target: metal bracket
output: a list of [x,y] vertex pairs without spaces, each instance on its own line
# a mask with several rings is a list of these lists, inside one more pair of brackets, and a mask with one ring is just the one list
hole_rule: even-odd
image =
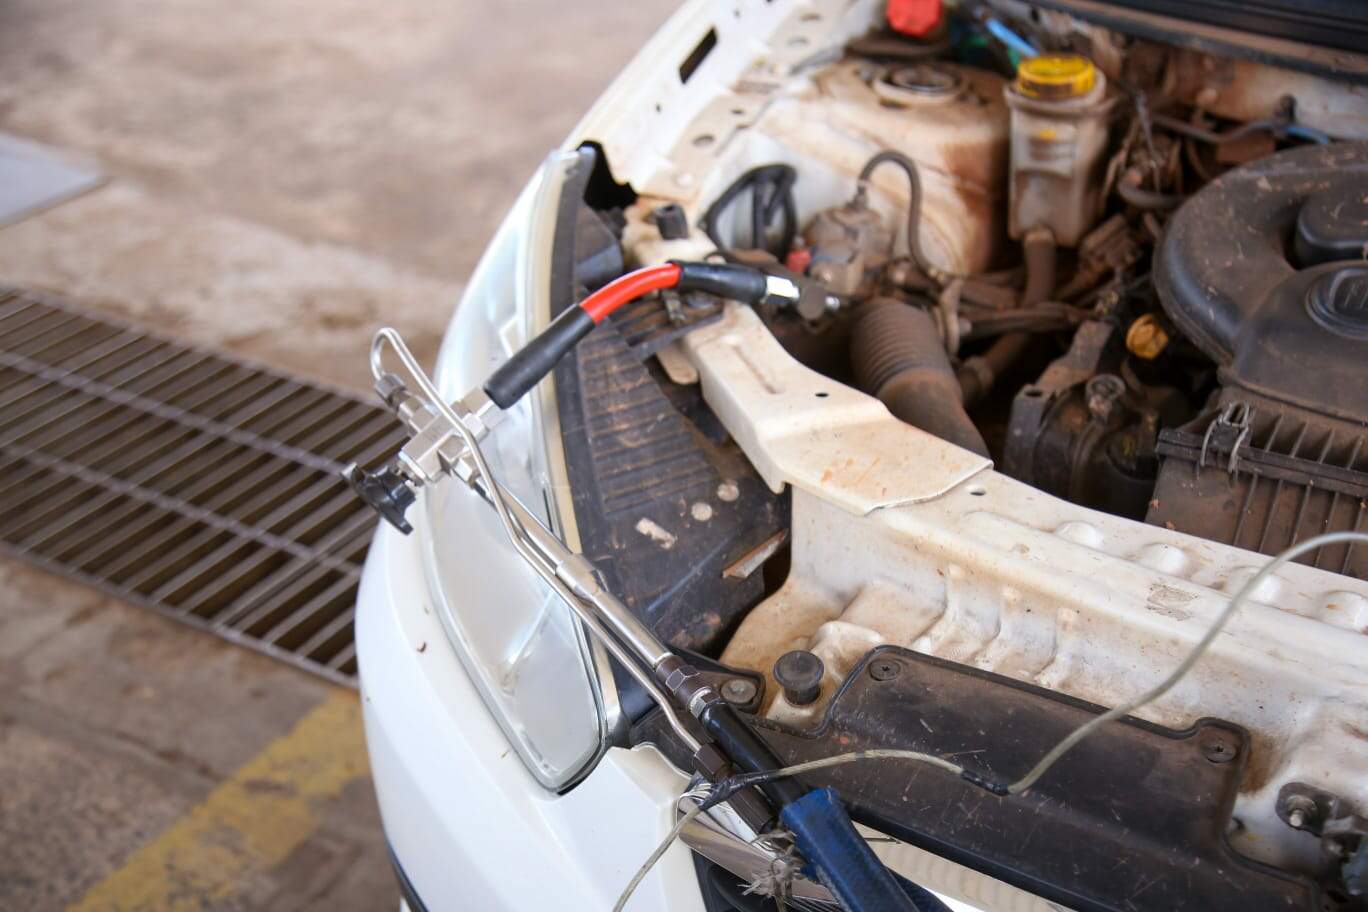
[[1226,404],[1221,413],[1208,427],[1205,433],[1197,462],[1197,471],[1205,468],[1208,450],[1214,442],[1218,449],[1229,449],[1227,472],[1232,475],[1237,471],[1239,448],[1245,444],[1251,432],[1254,410],[1244,401],[1233,401]]
[[1356,812],[1354,806],[1338,796],[1305,783],[1293,782],[1280,788],[1276,809],[1278,815],[1288,826],[1320,838],[1323,855],[1328,867],[1339,870],[1346,892],[1351,896],[1368,896],[1368,818]]

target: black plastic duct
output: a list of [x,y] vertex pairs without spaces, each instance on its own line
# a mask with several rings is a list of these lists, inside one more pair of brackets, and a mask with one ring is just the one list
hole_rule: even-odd
[[1156,259],[1155,282],[1165,309],[1174,322],[1221,367],[1222,382],[1267,398],[1358,423],[1368,422],[1368,383],[1364,383],[1368,351],[1368,170],[1368,142],[1298,148],[1270,156],[1222,175],[1187,201],[1170,222]]

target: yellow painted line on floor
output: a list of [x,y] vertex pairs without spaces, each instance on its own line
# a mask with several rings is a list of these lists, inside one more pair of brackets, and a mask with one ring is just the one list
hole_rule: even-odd
[[244,877],[253,872],[269,870],[283,860],[317,828],[316,804],[337,795],[346,784],[368,773],[357,694],[339,689],[303,717],[289,732],[274,741],[211,792],[205,800],[128,858],[125,864],[96,885],[70,909],[76,912],[195,911],[232,896]]

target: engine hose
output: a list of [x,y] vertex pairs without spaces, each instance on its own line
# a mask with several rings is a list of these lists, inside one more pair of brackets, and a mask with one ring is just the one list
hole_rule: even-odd
[[1026,273],[1026,281],[1019,304],[1022,307],[1031,307],[1049,298],[1055,290],[1057,274],[1057,245],[1053,234],[1048,228],[1036,227],[1027,231],[1021,242]]
[[1116,185],[1116,192],[1125,202],[1140,209],[1149,210],[1161,210],[1174,209],[1183,203],[1187,198],[1184,194],[1168,194],[1147,190],[1123,180]]
[[1151,117],[1154,125],[1204,143],[1221,145],[1254,133],[1264,131],[1276,134],[1284,133],[1318,144],[1329,144],[1333,139],[1324,132],[1284,118],[1273,118],[1249,122],[1221,133],[1165,115],[1157,114]]
[[851,358],[858,384],[883,402],[897,418],[956,445],[985,456],[989,455],[984,439],[964,409],[960,384],[952,368],[935,322],[927,311],[891,298],[874,298],[863,306],[852,331]]
[[858,176],[857,198],[863,198],[873,173],[879,165],[888,162],[896,165],[905,173],[909,187],[909,197],[907,213],[907,240],[910,256],[918,268],[933,278],[939,273],[931,265],[921,245],[920,231],[922,188],[917,166],[913,160],[904,154],[893,150],[885,150],[874,155],[863,167]]
[[[1031,335],[1023,330],[1003,334],[982,354],[965,360],[956,375],[961,388],[961,401],[965,408],[971,407],[986,395],[1000,376],[1023,355],[1031,342]],[[1023,238],[1022,245],[1026,271],[1026,283],[1018,304],[1023,308],[1032,307],[1048,299],[1055,291],[1057,275],[1057,250],[1053,233],[1046,228],[1038,227],[1028,230]]]

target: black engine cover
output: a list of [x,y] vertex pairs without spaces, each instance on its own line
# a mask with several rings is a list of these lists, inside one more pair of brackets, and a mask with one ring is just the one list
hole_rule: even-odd
[[1170,222],[1156,261],[1155,281],[1165,309],[1174,322],[1220,366],[1223,386],[1241,388],[1259,397],[1334,418],[1360,428],[1368,424],[1368,383],[1364,383],[1368,312],[1368,142],[1298,148],[1270,156],[1220,176],[1183,205]]

